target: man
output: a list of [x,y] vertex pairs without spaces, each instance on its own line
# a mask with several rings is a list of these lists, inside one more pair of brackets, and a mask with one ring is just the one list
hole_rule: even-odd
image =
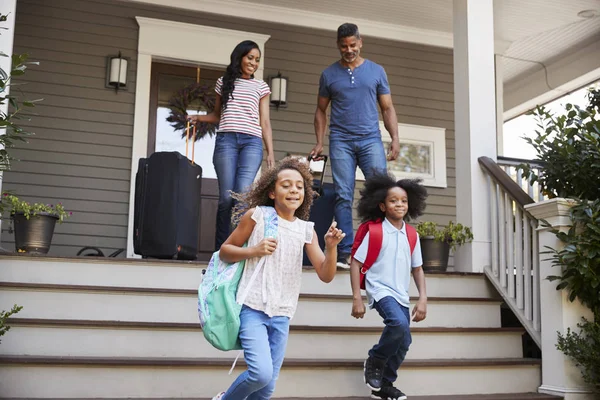
[[355,185],[355,172],[358,164],[366,179],[370,177],[375,170],[386,170],[386,157],[380,132],[377,105],[381,108],[384,124],[392,139],[387,155],[387,160],[395,160],[399,154],[398,126],[396,113],[392,102],[390,89],[385,70],[379,65],[360,56],[362,41],[356,24],[346,23],[337,28],[337,45],[342,58],[321,72],[318,99],[314,122],[317,143],[310,154],[317,160],[322,152],[326,128],[326,109],[331,102],[330,135],[330,156],[336,199],[334,216],[339,228],[347,234],[338,246],[338,267],[349,268],[349,257],[353,241],[352,207]]

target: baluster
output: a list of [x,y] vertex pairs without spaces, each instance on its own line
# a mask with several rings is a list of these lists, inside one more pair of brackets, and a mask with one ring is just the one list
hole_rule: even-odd
[[492,271],[494,276],[498,279],[498,255],[499,257],[498,248],[499,247],[498,232],[499,219],[498,212],[499,203],[498,198],[498,190],[496,182],[492,180],[489,176],[487,176],[488,184],[490,188],[491,220],[491,236],[492,258]]
[[520,205],[515,204],[516,208],[515,213],[515,252],[516,288],[516,296],[517,306],[521,311],[524,307],[523,294],[523,232],[522,228],[523,216],[523,211]]
[[532,298],[533,294],[532,289],[532,253],[532,238],[531,222],[529,217],[525,214],[523,218],[524,238],[524,287],[525,295],[524,312],[526,320],[532,321]]
[[515,285],[514,262],[514,218],[515,218],[512,198],[505,192],[506,220],[506,270],[508,289],[508,295],[511,299],[515,299]]
[[499,273],[500,283],[501,287],[506,288],[507,284],[506,279],[506,204],[505,206],[506,198],[506,194],[504,190],[501,186],[498,186],[499,192],[499,207],[498,205],[499,217],[498,219],[499,223]]

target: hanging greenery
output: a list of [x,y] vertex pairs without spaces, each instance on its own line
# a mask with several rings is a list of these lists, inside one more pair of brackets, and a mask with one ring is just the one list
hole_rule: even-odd
[[[181,131],[182,138],[185,138],[187,125],[187,112],[190,108],[191,104],[197,100],[208,110],[213,110],[215,103],[215,97],[214,90],[209,85],[205,85],[198,83],[194,83],[184,87],[175,93],[170,99],[168,104],[171,112],[167,120],[176,131]],[[215,134],[216,126],[213,124],[202,122],[196,122],[196,141],[207,135],[211,136]]]

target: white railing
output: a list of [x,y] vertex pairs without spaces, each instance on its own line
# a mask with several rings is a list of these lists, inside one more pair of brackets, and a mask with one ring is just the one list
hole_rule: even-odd
[[518,184],[520,188],[524,191],[536,202],[548,199],[541,191],[538,182],[531,184],[529,183],[529,179],[523,177],[523,170],[520,165],[529,163],[532,167],[532,171],[539,175],[543,169],[542,165],[532,160],[513,158],[499,156],[497,163],[506,173],[512,180]]
[[479,161],[482,168],[488,177],[490,207],[492,256],[492,265],[484,270],[487,276],[536,343],[541,347],[541,343],[539,249],[539,245],[537,229],[538,221],[525,210],[523,206],[535,202],[512,178],[508,177],[502,168],[488,157],[481,157]]

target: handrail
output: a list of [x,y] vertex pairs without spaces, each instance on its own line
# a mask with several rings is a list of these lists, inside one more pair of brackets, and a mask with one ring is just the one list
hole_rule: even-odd
[[536,160],[517,158],[512,157],[498,156],[497,159],[499,164],[509,165],[513,166],[517,166],[521,164],[528,164],[532,166],[533,167],[543,168],[544,167],[544,163]]
[[531,204],[535,202],[517,183],[508,176],[504,170],[497,165],[491,158],[484,156],[478,158],[479,164],[487,171],[489,175],[503,187],[513,199],[519,203],[523,207],[526,205]]
[[487,175],[489,192],[491,245],[491,265],[484,268],[484,273],[525,328],[536,343],[541,347],[540,267],[539,256],[538,221],[524,207],[535,202],[506,171],[489,157],[479,157],[478,161],[483,171]]

